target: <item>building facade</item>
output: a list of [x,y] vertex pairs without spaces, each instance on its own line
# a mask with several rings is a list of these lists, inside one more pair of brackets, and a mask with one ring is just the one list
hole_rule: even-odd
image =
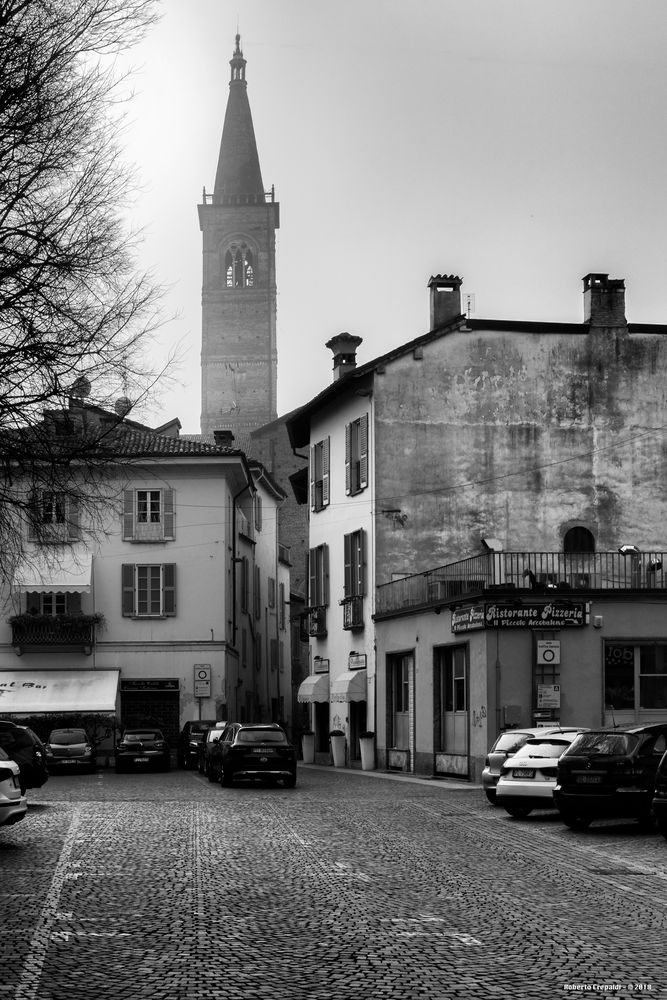
[[[627,642],[627,660],[661,663],[662,552],[667,550],[664,489],[667,400],[662,372],[667,356],[667,326],[627,323],[624,282],[598,273],[584,277],[584,322],[563,324],[470,319],[461,313],[460,278],[441,274],[430,279],[431,330],[368,364],[356,365],[354,337],[334,348],[334,382],[287,421],[294,447],[310,448],[310,553],[326,540],[340,574],[347,566],[346,538],[361,519],[368,528],[365,605],[363,648],[374,651],[374,664],[367,663],[369,730],[375,730],[380,765],[473,777],[499,727],[535,720],[541,707],[548,719],[557,717],[545,700],[563,696],[561,721],[593,726],[608,717],[602,664]],[[575,714],[559,689],[560,681],[540,664],[503,656],[502,645],[534,649],[532,643],[555,641],[568,628],[561,652],[589,637],[572,669],[579,670]],[[311,640],[311,653],[329,662],[329,691],[350,666],[345,656],[362,643],[348,644],[347,628],[331,625],[340,594],[310,588],[309,607],[315,615],[323,593],[327,603],[327,632]],[[616,611],[596,611],[591,595],[608,604],[611,595],[632,605],[636,628],[608,637],[601,622],[622,621]],[[356,461],[366,470],[368,502],[347,489],[332,502],[334,482]],[[368,414],[368,428],[357,454],[351,429],[356,411]],[[313,673],[302,694],[316,705],[326,690]],[[624,711],[661,711],[660,695],[631,709],[626,695]],[[467,625],[454,614],[454,631],[447,616],[465,597]],[[489,600],[522,603],[521,615],[501,603],[495,617]],[[635,693],[661,684],[642,680],[641,670],[632,681]],[[556,598],[567,607],[541,617]],[[333,724],[336,704],[329,694],[327,711]],[[644,634],[653,652],[641,651]],[[594,647],[597,667],[589,665]]]

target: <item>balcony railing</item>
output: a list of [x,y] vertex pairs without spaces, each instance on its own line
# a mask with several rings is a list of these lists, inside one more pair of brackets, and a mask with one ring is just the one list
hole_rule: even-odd
[[90,654],[95,643],[96,629],[99,620],[94,616],[37,616],[23,615],[11,621],[12,635],[12,645],[19,656],[24,652],[51,652],[59,650],[78,651]]
[[378,616],[412,608],[450,602],[465,596],[477,594],[491,587],[540,591],[547,593],[563,592],[648,590],[667,589],[667,553],[647,552],[623,554],[617,551],[590,553],[535,552],[489,552],[387,583],[377,588],[375,612]]
[[363,596],[352,596],[346,598],[341,601],[343,608],[343,629],[348,630],[362,629],[364,627],[363,604]]

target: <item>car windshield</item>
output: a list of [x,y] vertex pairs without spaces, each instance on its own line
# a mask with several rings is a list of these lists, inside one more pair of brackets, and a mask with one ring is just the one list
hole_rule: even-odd
[[138,742],[152,740],[163,739],[162,734],[158,731],[138,731],[136,732],[126,733],[123,738],[125,742]]
[[514,752],[522,747],[528,738],[528,734],[516,732],[507,732],[500,736],[493,749],[495,751],[510,752]]
[[276,730],[248,729],[238,731],[237,738],[238,742],[253,743],[265,743],[286,744],[287,740],[285,735],[282,731]]
[[57,745],[62,745],[66,746],[88,742],[88,738],[83,730],[67,730],[65,731],[56,731],[52,732],[49,738],[49,743]]
[[209,728],[210,724],[209,722],[193,722],[190,726],[190,735],[203,733]]
[[528,740],[525,745],[521,748],[520,754],[521,758],[527,757],[534,758],[556,758],[560,757],[570,744],[571,741],[559,740]]
[[600,732],[582,733],[568,750],[571,755],[626,755],[637,745],[637,737],[630,734]]

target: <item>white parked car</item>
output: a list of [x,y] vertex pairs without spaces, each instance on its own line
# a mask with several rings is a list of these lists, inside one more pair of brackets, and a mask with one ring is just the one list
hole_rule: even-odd
[[522,727],[515,729],[506,730],[499,735],[489,751],[485,761],[485,766],[481,775],[481,780],[487,799],[496,806],[496,788],[502,768],[510,756],[514,755],[525,743],[528,739],[554,733],[571,733],[576,734],[582,731],[579,727],[566,726],[562,727],[556,724],[552,726],[534,727]]
[[20,768],[18,764],[10,758],[4,750],[0,747],[0,826],[13,824],[23,819],[27,811],[27,799],[25,794],[21,792]]
[[496,804],[503,807],[512,817],[525,818],[534,809],[555,809],[556,805],[553,796],[553,790],[556,784],[558,760],[579,733],[575,731],[571,731],[533,737],[527,740],[502,766],[496,788]]

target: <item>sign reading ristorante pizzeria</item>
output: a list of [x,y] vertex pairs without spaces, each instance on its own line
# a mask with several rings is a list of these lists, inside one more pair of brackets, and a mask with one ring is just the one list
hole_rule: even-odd
[[586,603],[558,601],[550,604],[538,605],[524,605],[496,603],[486,605],[485,614],[485,627],[498,628],[509,627],[550,629],[585,626],[588,620]]

